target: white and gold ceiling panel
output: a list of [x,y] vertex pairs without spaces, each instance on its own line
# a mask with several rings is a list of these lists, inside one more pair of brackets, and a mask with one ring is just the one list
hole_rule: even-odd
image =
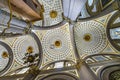
[[104,25],[104,27],[107,27],[109,19],[110,19],[113,14],[115,14],[116,11],[114,11],[110,13],[101,17],[94,19],[96,21]]
[[0,76],[3,75],[8,72],[11,67],[13,63],[13,53],[10,47],[8,47],[10,46],[5,43],[0,41]]
[[[96,21],[99,23],[103,24],[105,28],[105,31],[107,29],[107,25],[110,23],[108,23],[110,19],[117,11],[114,11],[104,16],[94,19]],[[103,53],[116,53],[115,49],[109,44],[107,46],[103,51]],[[107,33],[108,32],[106,32],[106,33]],[[108,43],[109,43],[109,42],[108,41]]]
[[15,41],[16,41],[17,37],[12,37],[10,38],[1,38],[1,42],[2,41],[8,45],[12,48]]
[[69,33],[68,35],[65,31],[58,29],[53,29],[55,30],[51,30],[47,32],[43,38],[42,43],[43,45],[44,43],[43,48],[44,52],[45,50],[46,55],[56,60],[63,59],[72,52],[70,51],[71,49],[69,48],[71,48],[69,43],[70,43],[69,39],[70,41]]
[[44,16],[45,14],[44,19],[44,23],[45,25],[43,26],[48,26],[55,25],[61,22],[62,22],[63,18],[62,20],[62,15],[61,14],[63,13],[57,13],[56,18],[52,18],[47,14],[45,12]]
[[[27,59],[28,58],[24,59],[22,59],[26,57],[26,53],[30,53],[28,54],[35,56],[33,55],[38,54],[37,60],[38,59],[36,62],[35,60],[35,64],[39,66],[40,66],[41,62],[42,53],[40,52],[42,52],[41,49],[41,43],[37,37],[34,33],[29,34],[31,35],[26,35],[17,37],[7,38],[1,38],[0,40],[0,44],[5,45],[5,49],[4,50],[4,46],[2,47],[0,46],[1,53],[0,54],[1,55],[0,58],[0,69],[1,67],[0,76],[2,72],[3,74],[3,71],[4,71],[6,74],[10,74],[14,72],[14,74],[16,70],[23,67],[30,65],[26,63],[25,65],[24,63]],[[10,66],[9,70],[5,70],[9,68],[7,67],[6,66],[8,65],[8,61],[9,63],[9,67],[11,64],[11,68]],[[8,57],[10,56],[11,61],[9,61],[9,59],[10,58],[6,58],[4,57]],[[3,68],[5,68],[4,70],[2,71]],[[7,49],[6,47],[7,45]],[[39,59],[38,58],[39,56]]]
[[29,53],[33,55],[37,53],[38,55],[39,53],[38,44],[37,44],[35,39],[31,36],[30,35],[26,35],[24,36],[18,37],[14,43],[13,46],[13,51],[15,56],[15,60],[21,65],[24,65],[24,61],[23,58],[25,57],[26,53]]
[[75,41],[76,43],[77,49],[80,55],[86,54],[90,55],[91,54],[95,54],[99,53],[104,50],[104,49],[107,45],[107,41],[105,28],[104,25],[101,24],[101,23],[94,21],[87,21],[85,22],[78,22],[74,28]]
[[43,17],[44,21],[44,26],[49,26],[57,24],[61,22],[62,22],[63,19],[62,18],[63,9],[62,8],[62,4],[61,0],[38,0],[40,4],[44,5],[44,10],[43,14],[44,18]]
[[35,31],[35,32],[38,36],[41,41],[43,50],[43,59],[42,66],[48,64],[48,63],[60,60],[71,60],[75,61],[74,49],[73,48],[70,34],[69,25],[70,24],[67,23],[63,24],[63,25],[59,27],[55,26],[58,28],[48,29],[50,30],[45,30]]

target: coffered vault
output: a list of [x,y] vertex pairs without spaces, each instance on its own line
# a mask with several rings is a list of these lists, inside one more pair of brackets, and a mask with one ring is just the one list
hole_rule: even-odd
[[21,1],[13,0],[1,0],[0,3],[0,80],[119,80],[120,78],[120,38],[120,0],[19,0]]

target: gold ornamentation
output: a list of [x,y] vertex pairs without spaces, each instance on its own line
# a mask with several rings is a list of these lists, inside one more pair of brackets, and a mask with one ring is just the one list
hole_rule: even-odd
[[61,41],[55,41],[54,45],[56,46],[54,47],[61,47]]
[[92,40],[91,35],[92,34],[85,34],[83,39],[88,42],[90,42]]
[[30,45],[27,49],[27,53],[33,53],[33,47],[31,46]]
[[4,58],[5,59],[9,57],[9,56],[7,52],[3,52],[2,54],[2,58]]
[[77,64],[74,66],[78,69],[80,69],[83,64],[84,66],[85,61],[82,59],[78,60],[77,59]]
[[56,18],[58,14],[57,11],[52,10],[50,13],[50,17],[52,18]]

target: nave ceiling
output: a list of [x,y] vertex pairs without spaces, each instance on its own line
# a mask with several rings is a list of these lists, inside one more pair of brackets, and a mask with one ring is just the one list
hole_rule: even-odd
[[[79,0],[20,0],[20,2],[15,0],[0,0],[0,19],[1,17],[0,24],[0,80],[89,80],[90,78],[93,80],[119,80],[120,68],[120,28],[120,10],[119,12],[120,7],[119,0]],[[21,4],[19,3],[23,3],[23,7]]]

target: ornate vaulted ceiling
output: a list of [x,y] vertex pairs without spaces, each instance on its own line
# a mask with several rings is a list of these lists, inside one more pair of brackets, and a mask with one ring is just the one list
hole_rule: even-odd
[[[19,0],[21,1],[13,0],[1,0],[0,3],[0,61],[0,80],[91,80],[114,80],[112,79],[118,80],[120,79],[119,75],[120,65],[120,19],[120,1],[118,0]],[[118,77],[116,79],[116,73]]]

